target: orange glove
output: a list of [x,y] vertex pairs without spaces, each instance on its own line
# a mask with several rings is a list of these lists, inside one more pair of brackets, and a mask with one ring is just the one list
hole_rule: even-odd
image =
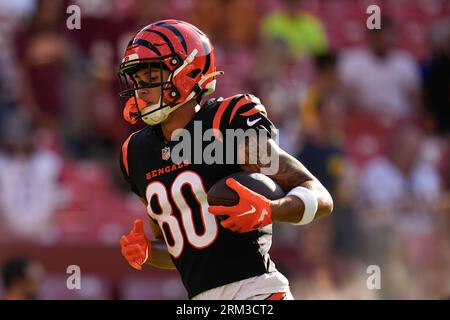
[[142,265],[150,258],[151,250],[151,241],[147,239],[144,232],[143,223],[142,219],[136,219],[133,228],[130,233],[126,236],[122,236],[120,240],[122,254],[128,262],[132,267],[138,270],[142,270]]
[[225,228],[242,233],[253,231],[272,223],[271,215],[270,200],[263,196],[249,189],[230,177],[226,181],[226,185],[235,191],[239,196],[239,203],[234,206],[209,206],[208,211],[215,215],[228,215],[229,217],[221,222],[221,225]]

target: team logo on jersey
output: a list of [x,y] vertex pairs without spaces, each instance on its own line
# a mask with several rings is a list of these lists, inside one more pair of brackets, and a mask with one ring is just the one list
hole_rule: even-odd
[[168,160],[170,157],[170,147],[164,147],[162,150],[162,159],[164,160]]

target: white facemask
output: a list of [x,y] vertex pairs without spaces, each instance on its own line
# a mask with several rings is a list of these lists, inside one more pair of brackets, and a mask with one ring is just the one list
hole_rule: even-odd
[[[195,93],[193,90],[191,93],[185,100],[174,106],[170,106],[164,107],[157,111],[151,113],[150,112],[157,109],[162,105],[161,101],[162,97],[160,97],[159,101],[155,104],[147,106],[141,110],[141,114],[145,114],[141,119],[147,124],[152,126],[162,122],[166,120],[171,113],[195,97]],[[188,57],[184,60],[183,64],[172,73],[168,76],[170,81],[183,69],[190,63],[191,63],[198,52],[195,48]],[[208,79],[215,76],[223,74],[223,71],[219,71],[204,75],[203,75],[198,84],[201,85]],[[211,94],[215,89],[216,80],[209,83],[204,94],[205,95]],[[146,115],[148,113],[151,114]]]
[[157,111],[155,111],[151,113],[150,112],[159,108],[161,104],[161,97],[158,102],[155,104],[149,105],[142,109],[141,113],[145,115],[141,119],[147,124],[152,126],[162,122],[167,119],[167,118],[170,114],[170,107],[165,107]]

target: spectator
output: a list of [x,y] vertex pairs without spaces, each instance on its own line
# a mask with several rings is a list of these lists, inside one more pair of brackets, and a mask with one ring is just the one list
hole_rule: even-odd
[[220,47],[225,42],[226,34],[224,31],[225,24],[224,26],[223,16],[225,9],[225,1],[219,0],[198,0],[194,2],[192,7],[190,21],[200,29],[204,31],[209,37],[215,41],[216,47]]
[[419,73],[414,61],[407,53],[394,48],[395,32],[393,23],[387,19],[381,21],[381,29],[369,30],[369,48],[349,49],[343,52],[340,61],[340,76],[346,90],[347,98],[351,107],[371,112],[395,117],[410,118],[417,115],[419,111],[420,85]]
[[276,126],[279,130],[279,137],[280,146],[285,150],[293,154],[298,153],[299,133],[301,124],[298,120],[298,102],[305,93],[310,74],[312,69],[308,60],[298,61],[290,53],[286,43],[282,40],[277,40],[272,45],[264,44],[265,46],[260,48],[258,60],[255,65],[252,80],[256,88],[255,92],[267,107],[267,112]]
[[18,257],[9,260],[3,265],[2,272],[2,278],[4,289],[4,294],[2,300],[34,300],[39,298],[39,293],[43,278],[43,267],[39,262],[31,258],[25,257]]
[[9,82],[7,78],[7,76],[4,72],[4,70],[3,66],[7,64],[6,63],[5,59],[4,61],[2,56],[0,53],[0,122],[2,122],[4,118],[6,118],[11,109],[15,108],[14,107],[13,101],[11,101],[11,91],[9,87]]
[[337,93],[328,93],[328,95],[323,96],[318,100],[317,120],[316,127],[306,134],[302,148],[297,158],[307,167],[311,168],[312,172],[324,185],[329,190],[335,190],[338,180],[342,175],[344,156],[339,137],[342,137],[344,111],[343,101]]
[[[326,52],[315,57],[314,60],[316,75],[314,82],[309,87],[304,102],[301,103],[300,108],[300,120],[303,124],[305,132],[309,132],[314,130],[318,126],[317,122],[319,121],[318,110],[318,102],[323,96],[331,92],[338,92],[340,89],[340,84],[337,71],[337,58],[335,52]],[[343,108],[339,113],[346,113]]]
[[[351,255],[355,255],[357,248],[357,235],[358,224],[352,203],[354,194],[355,186],[351,181],[355,178],[353,173],[351,164],[342,147],[343,123],[345,112],[344,106],[342,98],[338,92],[331,91],[318,98],[315,114],[315,121],[314,126],[310,127],[306,132],[302,148],[297,157],[317,177],[332,194],[335,203],[334,210],[337,214],[330,219],[334,222],[331,226],[334,236],[333,241],[334,249],[341,253]],[[326,81],[321,82],[325,85]]]
[[367,274],[360,262],[354,259],[343,259],[343,257],[333,250],[332,245],[333,230],[332,229],[331,220],[325,220],[304,227],[300,234],[300,240],[297,249],[299,257],[297,275],[293,280],[291,286],[296,299],[302,300],[307,299],[373,299],[377,297],[377,293],[372,290],[368,290],[366,284]]
[[450,97],[449,93],[450,83],[450,21],[443,24],[436,26],[433,34],[432,57],[427,69],[425,77],[425,89],[426,107],[433,120],[435,132],[439,134],[450,134]]
[[[0,53],[0,120],[8,108],[13,107],[17,99],[15,90],[14,85],[14,72],[10,69],[11,62],[8,55],[6,50],[1,52]],[[2,46],[7,45],[2,40],[0,34],[0,45]]]
[[39,0],[37,4],[37,8],[26,27],[18,31],[16,38],[15,55],[19,63],[21,83],[20,104],[31,108],[36,118],[42,124],[52,127],[62,114],[64,103],[63,86],[65,82],[69,65],[72,61],[73,49],[64,34],[66,28],[60,12],[65,12],[62,8],[63,2],[59,1]]
[[[419,297],[423,292],[422,281],[420,277],[425,275],[427,269],[438,255],[436,224],[437,206],[441,191],[439,175],[436,169],[421,158],[422,143],[423,139],[421,132],[415,127],[411,125],[405,125],[394,134],[387,156],[378,158],[369,163],[362,173],[360,178],[361,218],[365,239],[367,259],[385,269],[389,285],[383,288],[383,297],[388,298],[406,298]],[[408,290],[400,289],[408,287]]]
[[298,0],[283,0],[283,7],[279,10],[270,13],[262,20],[262,34],[263,40],[267,40],[271,42],[274,40],[282,40],[286,42],[292,54],[298,57],[307,56],[315,54],[319,54],[325,52],[327,48],[327,40],[323,25],[319,19],[311,14],[304,11],[302,7],[302,1]]
[[[256,70],[255,63],[255,56],[258,38],[257,34],[259,14],[256,2],[252,0],[247,1],[234,0],[230,1],[198,1],[197,5],[200,10],[197,12],[194,8],[193,15],[201,20],[211,31],[209,34],[216,42],[214,48],[216,55],[216,62],[221,69],[225,71],[225,76],[220,79],[221,86],[216,88],[215,95],[224,97],[232,95],[237,91],[254,92],[249,86],[249,80]],[[206,16],[201,13],[206,11],[208,11]],[[207,8],[210,6],[214,8]]]
[[82,84],[80,81],[78,89],[80,93],[76,98],[72,99],[72,104],[73,108],[70,109],[70,122],[65,126],[66,146],[67,150],[71,157],[81,159],[85,158],[102,159],[112,159],[115,151],[115,144],[119,144],[119,142],[129,129],[124,127],[120,110],[124,106],[119,104],[119,100],[114,91],[116,82],[115,73],[113,66],[113,54],[110,43],[98,40],[91,48],[89,56],[89,72],[83,75]]
[[2,230],[1,236],[8,240],[10,236],[34,240],[44,240],[51,236],[50,229],[52,218],[58,197],[57,193],[58,183],[57,183],[61,168],[61,160],[53,153],[40,149],[35,140],[38,135],[30,119],[24,115],[17,113],[10,113],[8,118],[1,125],[0,174],[0,212],[1,226],[7,230]]
[[404,125],[394,135],[387,157],[382,156],[369,163],[362,173],[361,178],[361,195],[365,206],[385,214],[380,216],[386,222],[391,221],[399,226],[419,227],[429,226],[432,211],[440,192],[440,180],[437,170],[421,159],[420,154],[423,138],[420,131],[412,125]]
[[256,1],[252,0],[247,1],[237,0],[226,1],[225,14],[225,18],[227,30],[226,35],[227,46],[231,47],[230,49],[241,46],[245,46],[247,47],[256,45],[258,35],[257,32],[258,23],[260,13]]

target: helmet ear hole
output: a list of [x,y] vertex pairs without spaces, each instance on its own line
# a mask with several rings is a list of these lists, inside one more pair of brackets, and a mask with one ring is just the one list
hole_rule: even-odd
[[187,74],[187,76],[191,77],[191,78],[195,79],[201,71],[200,69],[196,69]]

